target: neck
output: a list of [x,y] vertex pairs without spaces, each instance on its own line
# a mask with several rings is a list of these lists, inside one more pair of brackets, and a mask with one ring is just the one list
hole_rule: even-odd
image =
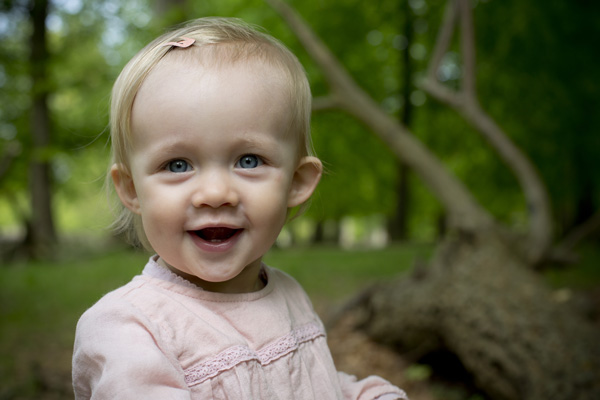
[[160,256],[157,261],[161,265],[180,277],[209,292],[226,293],[234,294],[255,292],[263,289],[266,285],[261,276],[262,263],[260,259],[247,266],[242,272],[232,279],[224,282],[212,282],[204,280],[194,275],[188,274],[168,264]]

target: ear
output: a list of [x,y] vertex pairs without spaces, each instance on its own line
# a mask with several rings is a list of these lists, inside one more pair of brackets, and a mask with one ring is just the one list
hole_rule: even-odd
[[131,175],[123,165],[115,164],[111,168],[111,175],[115,189],[123,205],[136,214],[140,214],[141,212],[140,206],[136,190]]
[[292,208],[302,204],[308,200],[314,191],[322,175],[322,163],[317,157],[303,157],[299,162],[294,174],[288,198],[288,208]]

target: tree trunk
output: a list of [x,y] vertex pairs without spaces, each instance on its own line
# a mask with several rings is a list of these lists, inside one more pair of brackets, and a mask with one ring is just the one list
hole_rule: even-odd
[[362,298],[360,326],[373,338],[404,351],[412,351],[416,359],[443,350],[456,355],[477,386],[485,391],[492,399],[507,400],[525,399],[530,400],[590,400],[600,398],[600,347],[597,332],[565,304],[560,304],[522,259],[515,257],[512,251],[492,233],[482,234],[459,234],[444,241],[429,267],[416,269],[412,276],[387,285],[381,285]]
[[312,244],[321,244],[325,241],[324,226],[324,221],[322,220],[318,220],[320,221],[316,221],[314,231],[312,238]]
[[394,213],[388,220],[387,229],[389,237],[393,241],[403,241],[408,239],[408,225],[409,203],[410,194],[409,191],[409,170],[406,165],[399,161],[397,164],[398,177],[397,177],[395,190],[396,196],[396,201]]
[[[401,12],[405,17],[403,33],[407,43],[405,51],[401,52],[401,64],[403,68],[400,81],[402,82],[401,94],[404,100],[402,111],[400,117],[400,121],[406,128],[411,128],[414,109],[410,100],[410,96],[413,90],[413,65],[409,49],[413,42],[414,32],[413,15],[408,0],[402,2],[402,8]],[[398,175],[395,190],[397,198],[395,210],[393,215],[388,222],[388,233],[391,240],[396,241],[406,240],[408,237],[408,218],[410,206],[409,177],[409,168],[402,161],[398,161],[397,166]]]
[[32,104],[30,120],[33,146],[32,158],[30,166],[30,188],[32,216],[31,221],[31,255],[35,258],[44,258],[50,256],[57,240],[52,211],[52,196],[49,155],[49,150],[51,142],[49,110],[47,101],[49,92],[49,81],[47,70],[49,59],[46,36],[46,18],[48,14],[48,0],[35,0],[30,3],[30,18],[32,25],[30,65],[32,81]]

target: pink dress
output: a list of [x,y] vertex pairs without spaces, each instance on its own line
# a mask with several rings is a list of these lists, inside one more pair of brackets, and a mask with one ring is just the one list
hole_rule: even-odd
[[142,274],[126,285],[106,295],[82,316],[77,326],[73,362],[73,383],[76,399],[257,399],[319,399],[406,399],[404,392],[379,377],[370,377],[360,381],[336,370],[326,342],[325,330],[305,293],[295,280],[281,271],[265,266],[263,270],[267,280],[266,286],[258,292],[239,294],[225,294],[204,291],[159,265],[151,257]]

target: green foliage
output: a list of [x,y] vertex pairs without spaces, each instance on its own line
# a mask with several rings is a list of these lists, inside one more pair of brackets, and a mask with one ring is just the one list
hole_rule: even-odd
[[318,220],[331,219],[338,220],[345,216],[352,215],[360,216],[375,214],[389,214],[393,208],[393,191],[389,189],[393,186],[396,176],[395,159],[383,143],[346,115],[338,112],[317,113],[313,118],[313,140],[317,153],[324,163],[326,170],[308,215]]
[[476,10],[475,20],[478,34],[479,68],[478,84],[483,94],[481,100],[484,105],[513,139],[537,165],[551,193],[560,229],[566,229],[585,218],[598,207],[600,175],[596,171],[596,159],[600,149],[600,118],[596,111],[600,105],[600,72],[595,67],[599,60],[598,53],[593,50],[599,34],[598,3],[585,1],[540,3],[532,0],[527,1],[491,2]]
[[[549,187],[558,220],[565,230],[598,207],[600,178],[594,160],[600,149],[598,108],[600,83],[595,39],[598,35],[598,4],[584,1],[543,3],[538,0],[474,2],[478,71],[478,88],[483,106],[518,145],[532,157]],[[164,17],[155,15],[155,1],[82,0],[71,2],[53,2],[47,24],[49,30],[52,146],[41,153],[52,160],[59,225],[68,229],[78,229],[76,212],[93,197],[102,192],[98,180],[109,160],[106,152],[109,96],[112,83],[125,62],[150,40],[181,17],[217,15],[238,17],[259,25],[288,45],[305,65],[316,98],[329,92],[318,70],[280,17],[261,0],[211,0],[188,3]],[[416,80],[424,73],[442,17],[446,1],[338,0],[333,2],[289,0],[332,50],[361,86],[392,115],[398,118],[405,104],[414,104],[413,133],[436,153],[449,169],[468,185],[480,202],[502,220],[517,226],[525,222],[526,208],[521,191],[512,174],[476,132],[451,111],[416,91],[406,100],[401,94],[403,72],[402,55],[410,52]],[[315,113],[313,123],[315,148],[328,169],[308,216],[316,220],[339,219],[348,215],[392,214],[396,200],[397,161],[386,146],[353,119],[338,112]],[[0,11],[0,158],[17,143],[21,150],[7,174],[0,178],[0,227],[21,223],[15,216],[15,206],[28,213],[27,165],[32,156],[29,129],[30,85],[27,62],[30,28],[25,7],[19,2],[4,2]],[[443,210],[417,179],[411,178],[410,230],[413,237],[428,238],[435,236],[435,221]],[[461,70],[457,39],[444,63],[448,85],[458,87]],[[410,19],[414,28],[414,43],[407,49],[403,29]],[[91,176],[80,179],[83,168],[94,170],[96,184],[86,184]]]
[[[25,23],[27,16],[27,11],[24,7],[15,5],[10,6],[4,5],[0,16],[4,25],[0,32],[0,160],[13,149],[18,149],[20,153],[26,153],[29,140],[23,140],[21,133],[26,129],[28,121],[28,112],[30,105],[29,91],[32,83],[27,75],[28,67],[27,63],[28,49],[23,43],[29,33],[29,28]],[[26,182],[26,164],[20,157],[16,159],[10,172],[11,179],[0,180],[0,193],[5,190],[9,193],[13,193],[22,187],[22,182]]]

